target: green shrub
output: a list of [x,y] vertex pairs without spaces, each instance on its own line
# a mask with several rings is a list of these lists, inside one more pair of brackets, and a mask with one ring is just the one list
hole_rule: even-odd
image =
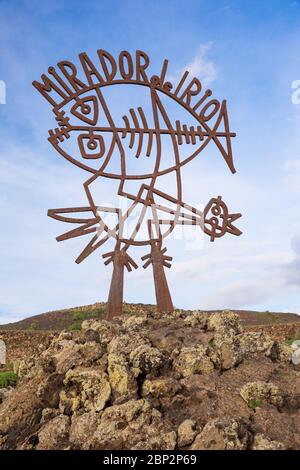
[[5,388],[9,386],[15,387],[17,384],[18,375],[11,371],[7,371],[5,372],[0,372],[0,388]]
[[250,400],[249,404],[249,408],[253,411],[255,412],[257,407],[260,407],[261,405],[261,401],[259,400],[253,399],[251,400]]
[[81,322],[75,322],[71,324],[70,324],[67,329],[69,331],[79,331],[81,328]]
[[72,315],[72,319],[76,322],[81,321],[81,322],[87,319],[93,318],[97,319],[101,317],[102,317],[106,310],[106,306],[99,306],[99,307],[83,310],[79,310],[75,311]]
[[38,325],[34,322],[32,322],[29,327],[29,329],[28,327],[29,331],[36,331],[38,327]]
[[300,340],[300,331],[298,331],[293,338],[287,338],[285,341],[286,344],[290,346],[294,341],[299,340]]
[[85,320],[87,315],[84,313],[80,311],[73,313],[72,317],[74,321],[81,321]]
[[103,305],[98,307],[90,314],[90,318],[98,318],[103,316],[106,312],[106,306]]

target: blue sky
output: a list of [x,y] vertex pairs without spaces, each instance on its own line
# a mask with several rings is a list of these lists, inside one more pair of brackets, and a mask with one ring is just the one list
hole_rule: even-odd
[[[221,158],[207,152],[203,158],[185,171],[187,202],[205,204],[210,197],[222,194],[232,210],[244,214],[238,224],[244,234],[238,238],[227,236],[213,244],[199,235],[199,240],[170,240],[167,244],[169,254],[174,256],[173,268],[167,273],[175,305],[184,308],[235,308],[300,312],[300,105],[292,102],[292,82],[300,79],[300,1],[270,0],[246,2],[242,0],[146,1],[92,1],[0,0],[0,79],[6,83],[6,104],[0,104],[0,202],[1,222],[0,323],[13,320],[48,310],[106,300],[112,268],[105,267],[98,251],[78,267],[73,261],[84,246],[83,240],[77,239],[59,244],[54,239],[65,227],[45,216],[48,208],[80,205],[83,177],[79,170],[58,157],[47,141],[48,129],[53,128],[53,117],[47,104],[30,83],[62,59],[78,62],[78,53],[85,51],[94,57],[97,49],[105,49],[115,56],[122,50],[144,49],[151,58],[151,71],[159,72],[163,58],[169,58],[169,75],[178,76],[187,66],[213,90],[214,96],[228,100],[231,128],[238,133],[233,145],[237,174],[232,175]],[[125,301],[154,303],[154,292],[150,271],[140,270],[126,275]]]

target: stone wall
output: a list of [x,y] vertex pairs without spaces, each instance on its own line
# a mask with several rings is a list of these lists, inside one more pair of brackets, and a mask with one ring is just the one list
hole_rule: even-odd
[[285,339],[294,338],[300,331],[300,323],[288,323],[286,324],[269,325],[253,326],[248,326],[244,327],[245,331],[263,331],[267,334],[271,336],[273,340],[276,340],[281,342],[287,340]]
[[6,356],[7,364],[11,363],[17,360],[28,357],[37,352],[38,345],[45,342],[50,335],[53,335],[53,332],[37,331],[32,332],[30,331],[10,331],[0,330],[0,338],[4,340],[6,344]]

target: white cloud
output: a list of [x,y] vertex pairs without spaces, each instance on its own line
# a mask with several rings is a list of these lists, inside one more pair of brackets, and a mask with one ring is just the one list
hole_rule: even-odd
[[217,70],[215,65],[213,61],[206,59],[206,54],[211,48],[213,44],[212,42],[210,42],[200,45],[197,53],[191,62],[186,65],[185,69],[189,71],[191,75],[199,78],[202,82],[204,86],[207,86],[213,82],[217,77]]
[[276,293],[277,289],[281,288],[282,284],[278,279],[276,283],[273,279],[264,280],[266,282],[261,282],[260,280],[248,279],[247,280],[237,281],[230,285],[216,290],[212,295],[208,295],[203,298],[202,301],[206,309],[215,309],[234,308],[239,309],[259,304],[269,298]]
[[206,247],[202,254],[187,261],[175,263],[172,281],[180,283],[180,279],[186,282],[199,295],[193,297],[193,308],[211,309],[218,308],[242,308],[259,304],[267,300],[280,290],[288,289],[286,282],[286,271],[295,258],[290,251],[268,251],[267,244],[259,246],[241,240],[237,242],[235,240],[226,244],[226,248],[222,245],[216,244],[211,251]]
[[209,86],[217,77],[217,69],[215,63],[211,60],[207,59],[206,55],[208,51],[212,48],[213,42],[208,42],[200,45],[193,59],[178,71],[175,75],[170,77],[170,81],[174,83],[178,82],[181,77],[185,71],[189,71],[191,77],[195,77],[199,79],[202,83],[203,87]]

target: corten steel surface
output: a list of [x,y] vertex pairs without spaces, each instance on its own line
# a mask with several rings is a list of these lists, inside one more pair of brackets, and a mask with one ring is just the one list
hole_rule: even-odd
[[[152,266],[158,310],[168,312],[174,309],[164,269],[171,266],[172,257],[168,256],[162,241],[179,225],[197,225],[214,241],[227,233],[238,236],[242,232],[232,224],[241,214],[230,214],[226,205],[220,196],[210,199],[203,212],[189,205],[183,200],[181,172],[182,167],[199,155],[210,143],[214,143],[227,164],[231,172],[235,173],[232,156],[231,139],[236,133],[230,132],[226,100],[220,102],[212,97],[211,89],[203,92],[201,82],[196,78],[189,78],[186,71],[175,85],[166,80],[168,61],[164,60],[159,76],[149,74],[150,59],[144,51],[136,51],[134,58],[128,51],[122,51],[116,60],[105,50],[98,50],[97,64],[85,53],[78,55],[82,69],[78,70],[73,63],[66,61],[58,62],[57,68],[49,67],[47,75],[43,74],[40,82],[34,80],[33,85],[50,103],[57,122],[56,127],[49,131],[49,141],[62,156],[91,175],[83,186],[88,202],[87,206],[55,209],[48,210],[48,215],[57,220],[78,225],[56,238],[60,241],[89,234],[93,236],[76,260],[78,264],[109,240],[114,240],[115,245],[113,250],[103,255],[105,265],[112,263],[113,271],[108,301],[107,318],[122,314],[124,274],[124,266],[129,271],[138,267],[135,261],[129,256],[128,251],[131,246],[149,246],[149,252],[142,256],[143,267]],[[141,106],[132,109],[116,122],[105,94],[106,88],[115,85],[129,85],[147,87],[147,105],[151,105],[150,117]],[[118,181],[118,195],[128,200],[131,204],[125,212],[119,207],[100,206],[94,199],[92,192],[95,182],[101,185],[102,177]],[[150,159],[153,170],[140,173],[127,172],[129,149],[133,149],[136,159]],[[179,108],[183,109],[193,121],[194,125],[183,124],[176,116],[170,116],[164,103],[167,98]],[[175,174],[176,182],[173,195],[159,189],[159,181],[163,175]],[[128,236],[123,227],[138,206],[140,214],[134,228]],[[103,218],[108,214],[115,214],[117,222],[111,229]],[[139,187],[134,191],[124,188],[132,181],[140,181]],[[139,241],[138,236],[144,223],[148,235]],[[111,161],[120,163],[119,171],[109,169]],[[173,160],[165,169],[162,163],[171,154]],[[182,147],[190,147],[188,154],[183,156]],[[168,148],[164,149],[163,141],[168,137]],[[72,143],[65,149],[68,140]]]

